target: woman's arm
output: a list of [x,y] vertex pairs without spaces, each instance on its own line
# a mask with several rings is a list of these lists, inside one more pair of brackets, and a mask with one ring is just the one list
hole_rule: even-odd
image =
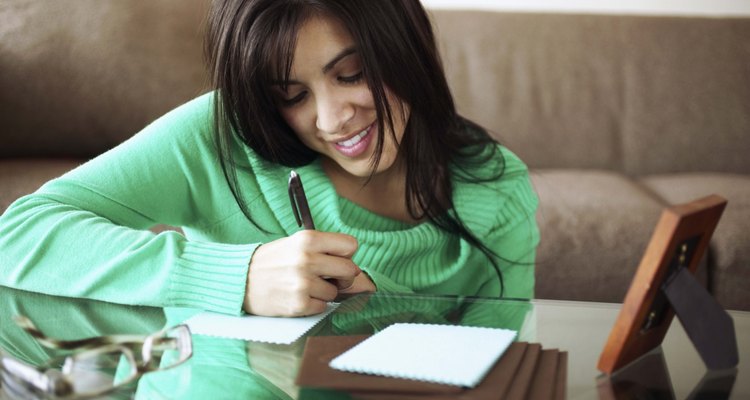
[[154,234],[146,229],[158,224],[195,227],[208,231],[215,222],[230,216],[234,208],[210,138],[210,102],[208,94],[172,111],[123,144],[40,188],[37,192],[16,201],[0,218],[0,284],[17,288],[70,297],[84,297],[128,304],[193,307],[238,314],[243,303],[248,264],[257,244],[245,244],[241,241],[190,241],[179,233],[171,231]]

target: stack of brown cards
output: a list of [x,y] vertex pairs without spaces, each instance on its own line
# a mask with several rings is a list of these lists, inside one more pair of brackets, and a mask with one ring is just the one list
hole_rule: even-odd
[[346,372],[335,370],[329,367],[329,361],[369,337],[369,335],[358,336],[331,336],[309,337],[306,342],[302,363],[296,382],[298,386],[340,390],[348,392],[358,399],[402,399],[406,400],[449,399],[564,399],[567,379],[567,353],[552,349],[542,349],[542,345],[523,342],[514,342],[506,351],[478,386],[470,388],[412,380]]

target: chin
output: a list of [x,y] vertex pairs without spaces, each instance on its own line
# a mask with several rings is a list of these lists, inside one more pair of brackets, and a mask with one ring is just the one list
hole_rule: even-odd
[[391,157],[382,157],[375,171],[372,170],[372,159],[369,157],[356,160],[345,160],[329,158],[330,162],[335,165],[338,170],[352,177],[365,179],[370,178],[371,175],[376,176],[382,173],[387,172],[394,166],[394,162]]
[[364,168],[360,167],[350,168],[343,168],[345,172],[352,176],[360,178],[369,178],[372,173],[372,171],[368,162],[366,166]]

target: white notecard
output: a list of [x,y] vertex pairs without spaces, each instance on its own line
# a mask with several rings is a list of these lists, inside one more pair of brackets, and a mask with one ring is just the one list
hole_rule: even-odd
[[233,316],[208,312],[202,312],[192,317],[185,322],[189,327],[192,333],[195,334],[279,344],[291,344],[307,332],[323,319],[337,307],[338,303],[329,303],[324,313],[306,317],[267,317],[251,315],[239,316]]
[[475,387],[491,369],[515,338],[517,332],[504,329],[446,325],[416,324],[401,323],[392,325],[377,333],[331,361],[330,366],[337,370],[416,380],[468,387]]

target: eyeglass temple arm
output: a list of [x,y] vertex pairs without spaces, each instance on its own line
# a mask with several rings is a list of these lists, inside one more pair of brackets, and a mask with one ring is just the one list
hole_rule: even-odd
[[38,329],[30,319],[22,315],[18,315],[14,317],[16,324],[33,337],[41,344],[48,348],[70,350],[86,348],[91,348],[110,344],[127,343],[143,343],[144,339],[142,335],[114,335],[72,340],[62,340],[51,338],[46,335]]
[[46,370],[43,372],[33,366],[11,357],[3,356],[0,360],[1,369],[21,381],[27,388],[56,396],[64,396],[73,393],[73,387],[60,371],[52,369]]

